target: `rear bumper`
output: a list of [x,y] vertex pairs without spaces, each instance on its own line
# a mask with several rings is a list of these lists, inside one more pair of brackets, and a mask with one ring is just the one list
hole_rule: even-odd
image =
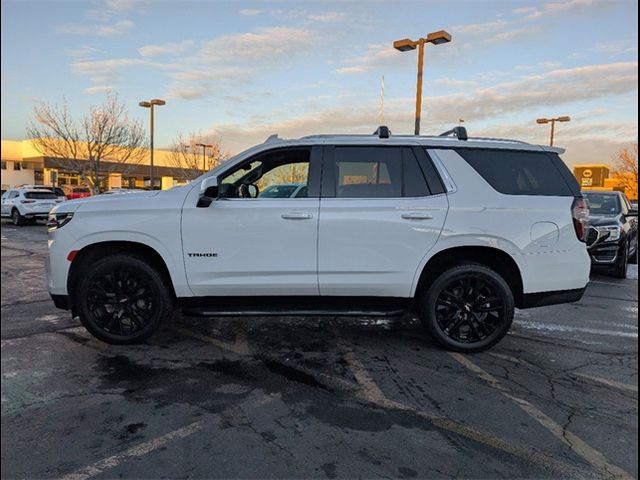
[[564,290],[534,293],[524,294],[522,302],[519,308],[524,309],[533,308],[551,305],[577,302],[583,297],[586,287],[580,289]]

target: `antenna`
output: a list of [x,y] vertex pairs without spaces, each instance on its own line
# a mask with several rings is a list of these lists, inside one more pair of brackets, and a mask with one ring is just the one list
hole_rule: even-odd
[[383,125],[384,123],[384,74],[381,78],[380,102],[379,119],[379,125]]

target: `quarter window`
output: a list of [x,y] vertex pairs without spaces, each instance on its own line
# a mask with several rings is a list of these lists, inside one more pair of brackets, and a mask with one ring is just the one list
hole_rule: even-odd
[[563,178],[561,173],[555,165],[551,156],[544,152],[518,151],[508,150],[460,149],[456,151],[495,189],[502,194],[519,195],[573,196],[573,193]]

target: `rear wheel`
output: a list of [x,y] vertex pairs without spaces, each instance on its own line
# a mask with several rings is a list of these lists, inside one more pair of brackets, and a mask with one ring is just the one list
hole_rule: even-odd
[[87,330],[99,339],[112,344],[129,344],[141,342],[157,331],[163,321],[169,319],[173,311],[173,296],[166,286],[166,281],[161,274],[142,258],[126,254],[118,254],[101,259],[88,267],[87,272],[79,280],[73,294],[74,310]]
[[514,300],[512,292],[502,277],[489,268],[479,265],[462,265],[453,267],[441,274],[425,292],[420,300],[421,319],[424,325],[439,344],[447,349],[462,352],[477,352],[490,348],[501,340],[509,330],[514,316]]

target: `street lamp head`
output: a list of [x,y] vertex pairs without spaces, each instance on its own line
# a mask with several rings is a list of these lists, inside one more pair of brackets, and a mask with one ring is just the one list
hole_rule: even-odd
[[557,118],[557,121],[562,122],[566,122],[570,121],[570,117],[568,116],[562,116]]
[[447,32],[443,30],[429,33],[426,40],[427,43],[431,43],[435,45],[439,45],[439,44],[451,42],[452,36]]
[[536,123],[541,124],[545,124],[549,123],[549,119],[545,118],[538,118],[536,121]]
[[150,102],[142,101],[138,103],[140,107],[149,108],[151,107],[151,103]]
[[404,39],[400,40],[394,41],[393,46],[396,49],[402,52],[413,50],[416,48],[416,43],[409,39]]
[[166,104],[166,101],[165,101],[161,99],[152,99],[150,102],[150,104],[155,105],[162,106]]

